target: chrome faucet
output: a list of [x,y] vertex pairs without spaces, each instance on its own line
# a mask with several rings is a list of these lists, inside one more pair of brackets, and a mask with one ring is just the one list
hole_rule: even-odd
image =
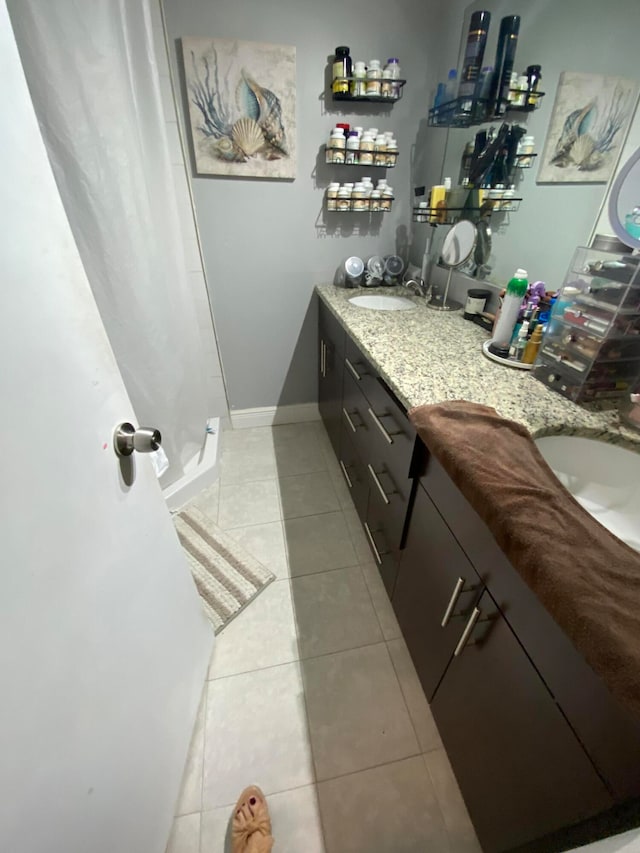
[[419,296],[421,296],[428,300],[431,295],[431,287],[427,286],[421,278],[417,277],[408,279],[402,282],[402,286]]

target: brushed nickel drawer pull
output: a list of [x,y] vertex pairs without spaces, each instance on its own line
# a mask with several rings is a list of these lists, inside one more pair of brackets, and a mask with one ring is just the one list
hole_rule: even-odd
[[370,463],[367,466],[367,467],[372,478],[385,504],[388,505],[390,504],[390,500],[385,492],[383,487],[379,480],[377,475]]
[[342,461],[343,460],[339,460],[339,464],[345,479],[349,488],[353,488],[353,486],[352,482],[349,477],[346,467]]
[[367,523],[368,522],[364,522],[364,528],[370,544],[374,553],[375,558],[378,564],[382,566],[382,559],[380,554],[375,543],[372,533]]
[[389,445],[393,444],[393,439],[390,433],[386,429],[378,417],[371,408],[368,408],[368,412],[370,416]]
[[356,369],[352,364],[349,359],[345,357],[345,364],[353,376],[357,381],[361,381],[361,376]]
[[460,655],[464,649],[475,626],[481,614],[481,610],[479,608],[475,607],[472,612],[470,617],[457,645],[454,651],[454,656],[456,657]]
[[451,597],[441,622],[441,627],[445,629],[450,619],[459,597],[463,589],[465,582],[463,578],[459,577],[456,583]]
[[354,424],[349,414],[343,406],[342,412],[349,426],[353,433],[356,433],[357,429],[357,428]]
[[322,339],[320,342],[320,372],[322,377],[325,378],[326,376],[326,349],[325,344]]

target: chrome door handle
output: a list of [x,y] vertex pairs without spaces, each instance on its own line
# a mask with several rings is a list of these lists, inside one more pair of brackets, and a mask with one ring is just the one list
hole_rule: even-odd
[[342,461],[343,460],[339,460],[339,464],[345,479],[349,488],[353,488],[353,485],[351,480],[348,475],[346,467]]
[[465,582],[463,578],[459,577],[457,581],[441,622],[441,627],[445,629],[450,619],[459,597],[463,589]]
[[342,411],[345,418],[349,426],[353,433],[356,433],[357,429],[357,428],[354,424],[349,414],[345,408],[343,407]]
[[368,408],[368,412],[370,416],[389,445],[393,444],[393,440],[392,436],[386,429],[378,417],[371,408]]
[[349,359],[345,357],[345,364],[353,376],[357,381],[361,381],[361,376],[356,369],[352,364]]
[[390,501],[376,473],[370,463],[366,464],[370,474],[385,504],[389,506]]
[[481,610],[479,608],[475,607],[472,612],[453,654],[456,657],[460,655],[464,649],[473,630],[481,614]]
[[156,451],[160,448],[162,438],[159,430],[147,427],[140,427],[136,429],[130,422],[123,422],[117,426],[114,432],[114,450],[119,457],[130,456],[134,450],[143,453],[147,453]]
[[326,346],[323,340],[321,338],[320,345],[320,371],[322,378],[326,378]]
[[364,522],[364,528],[370,544],[374,553],[375,558],[378,564],[382,566],[382,558],[378,550],[372,533],[367,523],[368,522]]

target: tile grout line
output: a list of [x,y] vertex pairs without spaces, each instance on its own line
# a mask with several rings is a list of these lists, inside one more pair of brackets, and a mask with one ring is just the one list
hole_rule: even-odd
[[[216,682],[242,675],[246,675],[267,670],[273,669],[284,666],[288,666],[295,663],[299,664],[309,661],[360,650],[374,646],[379,646],[386,645],[384,638],[370,643],[366,643],[348,648],[305,657],[266,666],[253,669],[207,679],[208,682]],[[296,634],[296,644],[298,639]]]
[[[385,641],[390,660],[396,676],[411,725],[415,735],[418,746],[422,754],[424,754],[418,733],[402,684],[402,682],[389,647],[389,643],[393,642],[397,642],[397,639],[401,639],[404,644],[404,638],[400,637],[389,641]],[[407,654],[410,654],[407,648]]]
[[432,772],[423,754],[423,764],[427,772],[427,774],[432,786],[437,807],[442,820],[442,823],[449,846],[451,849],[451,839],[440,797]]
[[[344,512],[344,510],[339,507],[337,509],[333,509],[308,513],[301,515],[282,517],[253,523],[254,524],[243,524],[232,527],[227,527],[219,525],[224,532],[229,532],[236,529],[241,529],[247,527],[253,527],[265,524],[277,523],[279,519],[281,522],[292,521],[299,519]],[[255,482],[269,482],[267,481],[252,481]]]
[[[325,779],[320,780],[315,784],[320,785],[342,779],[375,769],[401,763],[416,758],[423,758],[423,753],[419,752],[409,754],[400,758],[396,758],[376,764],[368,766],[355,770],[329,777]],[[429,773],[429,777],[431,780],[431,776]]]
[[369,587],[366,576],[363,564],[360,564],[361,575],[374,612],[385,644],[388,642],[386,638],[382,624]]

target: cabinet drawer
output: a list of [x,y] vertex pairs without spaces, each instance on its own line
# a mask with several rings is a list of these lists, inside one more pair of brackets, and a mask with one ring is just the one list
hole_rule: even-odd
[[389,470],[400,479],[409,479],[411,471],[411,463],[416,443],[416,433],[405,413],[382,383],[375,370],[349,338],[345,350],[345,386],[349,386],[349,391],[355,388],[359,392],[360,412],[364,422],[361,432],[362,437],[366,436],[372,454],[378,459],[382,459]]
[[344,423],[341,428],[339,463],[346,483],[355,506],[360,518],[364,522],[366,518],[369,488],[368,472],[358,453],[350,436],[350,431]]
[[345,369],[354,380],[359,383],[362,391],[366,396],[368,388],[377,381],[377,372],[369,361],[355,344],[351,338],[347,337],[345,344]]
[[372,511],[376,513],[376,518],[383,524],[392,548],[400,548],[403,544],[403,536],[412,487],[412,481],[407,478],[402,479],[396,476],[382,459],[371,456],[365,461],[369,482],[369,506],[368,517]]
[[385,515],[372,501],[370,493],[367,517],[364,525],[366,534],[373,557],[386,589],[387,593],[391,599],[396,584],[399,556],[397,549],[394,545],[395,537],[389,529]]
[[342,410],[341,409],[342,424],[346,433],[360,454],[363,461],[368,459],[373,442],[373,433],[374,427],[368,414],[369,403],[356,382],[350,375],[348,370],[344,370],[344,376]]

